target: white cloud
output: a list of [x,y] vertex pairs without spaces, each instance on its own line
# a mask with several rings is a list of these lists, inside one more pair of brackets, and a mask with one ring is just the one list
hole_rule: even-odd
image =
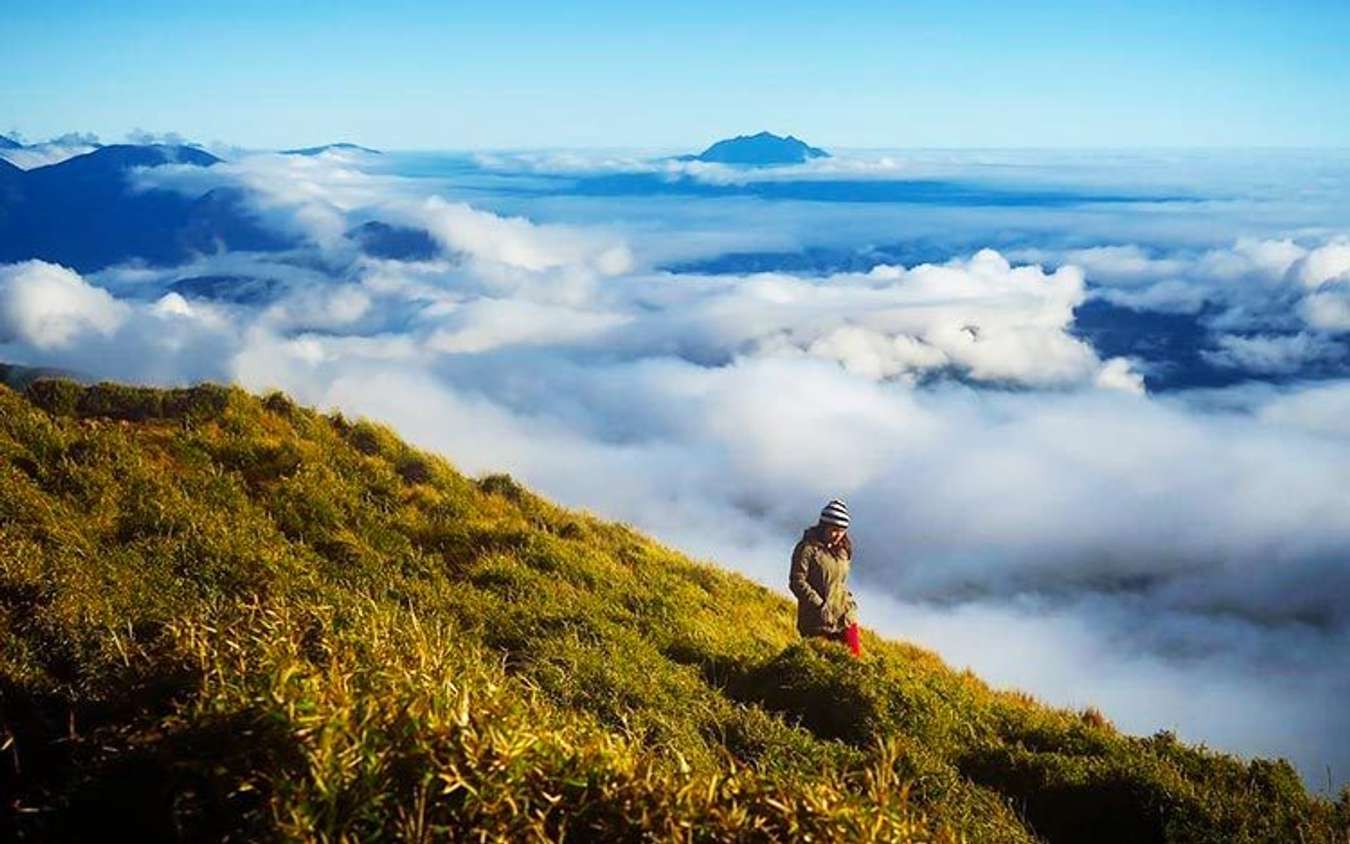
[[812,159],[806,162],[770,167],[744,167],[694,160],[680,160],[674,153],[646,150],[591,152],[577,150],[502,153],[478,153],[473,157],[477,164],[487,169],[513,173],[532,173],[574,177],[614,174],[647,174],[670,180],[685,178],[712,185],[743,185],[755,182],[775,181],[894,180],[923,176],[923,171],[911,165],[905,152],[868,152],[844,151],[827,158]]
[[29,170],[58,163],[92,151],[97,148],[89,144],[76,142],[70,143],[52,141],[14,149],[0,149],[0,159],[6,160],[20,169]]
[[0,326],[7,338],[31,345],[40,350],[60,349],[71,345],[87,332],[108,336],[116,331],[126,318],[128,308],[101,289],[88,285],[77,273],[58,265],[33,260],[16,264],[0,265]]
[[534,271],[565,267],[585,268],[607,276],[617,275],[632,269],[632,257],[624,244],[604,236],[567,226],[542,226],[520,217],[504,217],[475,209],[464,203],[450,203],[438,197],[430,197],[419,204],[396,209],[400,216],[419,224],[449,251],[465,254],[475,259],[508,267]]
[[807,353],[840,362],[848,372],[875,380],[902,377],[912,382],[917,373],[941,368],[949,363],[949,358],[942,350],[919,339],[904,334],[888,336],[853,325],[843,325],[814,340],[807,348]]
[[229,355],[238,340],[230,317],[209,303],[191,303],[173,292],[151,301],[119,299],[69,269],[40,261],[0,266],[0,358],[12,361],[54,365],[90,377],[138,380],[172,385],[188,380],[228,378]]
[[1134,364],[1127,359],[1118,357],[1106,361],[1096,375],[1094,382],[1099,388],[1116,390],[1127,393],[1142,394],[1146,391],[1142,375],[1136,371]]
[[1292,335],[1259,335],[1255,336],[1221,335],[1216,339],[1218,349],[1201,351],[1202,356],[1213,365],[1259,374],[1289,375],[1302,371],[1311,363],[1333,361],[1346,357],[1347,348],[1322,336],[1300,333]]
[[[262,218],[315,244],[288,255],[207,255],[178,270],[123,267],[65,280],[121,314],[119,321],[52,332],[12,328],[25,312],[1,298],[6,357],[156,383],[223,377],[256,389],[283,387],[304,401],[382,419],[471,472],[509,470],[552,497],[630,522],[781,590],[790,544],[827,497],[846,496],[856,516],[857,584],[867,624],[915,637],[1001,681],[1020,684],[1060,702],[1093,702],[1140,732],[1165,726],[1239,750],[1289,753],[1308,771],[1346,767],[1346,609],[1350,444],[1344,424],[1345,380],[1296,389],[1244,388],[1198,395],[1144,395],[1134,359],[1104,357],[1070,330],[1090,280],[1140,306],[1195,311],[1208,300],[1261,327],[1215,341],[1212,352],[1239,366],[1279,373],[1333,353],[1322,328],[1300,332],[1317,298],[1337,295],[1335,234],[1270,232],[1213,243],[1038,247],[1032,251],[958,250],[954,259],[854,272],[706,275],[652,271],[660,256],[747,243],[781,248],[845,233],[859,244],[952,226],[994,231],[1044,211],[887,211],[867,229],[845,211],[745,202],[634,206],[673,216],[669,227],[614,229],[615,206],[585,206],[601,226],[542,222],[506,196],[495,212],[434,197],[413,181],[368,174],[342,158],[261,156],[211,168],[155,168],[146,183],[244,187]],[[418,263],[363,258],[340,234],[368,218],[426,227],[448,254]],[[229,305],[166,292],[176,277],[237,274],[279,281],[268,302]],[[1075,210],[1054,219],[1075,232],[1120,221]],[[1245,688],[1244,701],[1213,717],[1214,706]],[[1287,676],[1296,666],[1300,696],[1270,678]],[[538,201],[561,218],[581,206]]]
[[1350,281],[1350,242],[1338,241],[1325,244],[1310,251],[1299,259],[1293,269],[1301,283],[1308,287],[1317,287],[1330,281],[1341,280]]
[[1339,381],[1278,395],[1259,405],[1259,414],[1262,421],[1275,425],[1290,426],[1304,432],[1332,435],[1350,439],[1350,381]]
[[132,184],[141,189],[175,190],[189,196],[197,196],[217,188],[242,188],[250,209],[272,227],[288,234],[300,236],[330,250],[343,250],[345,234],[351,226],[348,214],[362,207],[381,203],[397,192],[398,178],[372,176],[357,167],[354,161],[342,156],[306,156],[275,154],[255,154],[237,160],[218,163],[209,167],[175,164],[133,170]]
[[[1252,334],[1306,330],[1325,333],[1350,332],[1350,241],[1337,233],[1314,241],[1288,238],[1239,238],[1231,246],[1153,256],[1138,245],[1116,245],[1064,250],[1024,249],[1011,253],[1023,259],[1050,260],[1083,268],[1096,296],[1117,305],[1141,311],[1198,315],[1208,304],[1221,310],[1205,317],[1205,324],[1219,335],[1212,341],[1222,348],[1205,356],[1217,365],[1238,367],[1251,359],[1257,372],[1292,371],[1301,351],[1303,360],[1325,360],[1328,356],[1326,341],[1311,337],[1278,341],[1286,365],[1273,362],[1270,338],[1255,342],[1221,336],[1222,332]],[[1260,361],[1271,362],[1264,369]]]
[[1326,285],[1308,296],[1299,304],[1299,312],[1311,327],[1330,332],[1350,332],[1350,283]]
[[438,321],[439,326],[427,340],[430,350],[454,354],[478,353],[506,346],[564,344],[593,336],[625,322],[626,318],[618,315],[515,300],[479,299],[456,308],[444,319]]
[[1200,312],[1211,295],[1204,286],[1173,279],[1142,287],[1132,288],[1108,288],[1100,291],[1099,296],[1109,302],[1138,311],[1151,311],[1163,313],[1194,314]]

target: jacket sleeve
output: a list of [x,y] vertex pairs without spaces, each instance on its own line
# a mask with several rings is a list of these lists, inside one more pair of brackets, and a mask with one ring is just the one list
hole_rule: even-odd
[[849,592],[846,611],[845,610],[844,622],[845,626],[858,623],[858,617],[857,604],[856,600],[851,592]]
[[809,563],[808,545],[804,542],[799,542],[793,552],[791,563],[789,583],[790,590],[798,599],[806,602],[818,609],[824,606],[825,600],[810,584],[807,576]]

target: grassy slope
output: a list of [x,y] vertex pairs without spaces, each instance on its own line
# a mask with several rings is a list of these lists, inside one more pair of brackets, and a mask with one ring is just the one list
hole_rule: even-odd
[[502,475],[473,480],[376,427],[213,386],[169,392],[39,381],[22,396],[0,386],[0,795],[0,837],[83,838],[125,824],[150,839],[418,839],[476,831],[489,840],[648,838],[967,841],[1345,841],[1350,823],[1350,795],[1335,803],[1308,798],[1291,767],[1281,762],[1244,762],[1160,736],[1132,738],[1095,719],[999,691],[909,645],[866,637],[867,660],[853,661],[836,645],[798,642],[787,600],[742,578],[688,559],[624,527],[548,504]]

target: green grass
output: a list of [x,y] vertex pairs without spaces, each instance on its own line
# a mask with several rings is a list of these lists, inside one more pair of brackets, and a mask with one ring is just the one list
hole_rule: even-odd
[[22,394],[0,389],[0,838],[93,841],[116,829],[144,840],[742,840],[1046,842],[1348,842],[1350,794],[1334,802],[1309,796],[1286,762],[1245,761],[1159,736],[1124,736],[1097,714],[1051,709],[1022,694],[996,691],[919,648],[865,634],[866,660],[853,660],[840,645],[798,640],[788,600],[741,577],[687,558],[627,528],[543,501],[503,474],[472,480],[378,426],[302,409],[280,394],[262,398],[215,386],[167,391],[37,380]]

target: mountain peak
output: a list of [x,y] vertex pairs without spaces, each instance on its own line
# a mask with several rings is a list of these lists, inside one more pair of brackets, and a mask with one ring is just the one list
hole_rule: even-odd
[[6,136],[0,135],[0,149],[18,149],[23,147],[23,144],[17,142]]
[[219,158],[198,148],[189,146],[156,144],[149,145],[115,144],[100,147],[82,155],[76,156],[57,163],[34,169],[34,173],[61,169],[68,172],[95,170],[124,170],[132,167],[161,165],[175,163],[209,166],[220,162]]
[[332,151],[338,151],[359,152],[380,155],[381,151],[347,142],[338,142],[312,147],[287,149],[281,150],[281,154],[313,156]]
[[809,145],[792,135],[780,136],[767,131],[761,131],[753,135],[743,135],[717,141],[693,158],[699,161],[738,165],[767,166],[802,163],[811,159],[829,157],[828,151]]

